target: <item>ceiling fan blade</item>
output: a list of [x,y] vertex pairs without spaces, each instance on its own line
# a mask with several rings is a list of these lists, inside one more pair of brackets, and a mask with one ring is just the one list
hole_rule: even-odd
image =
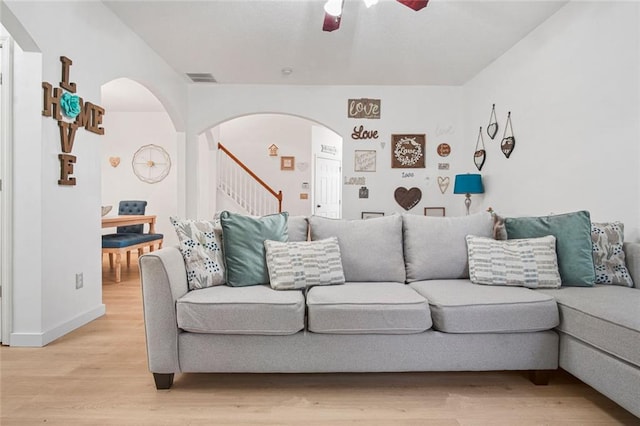
[[331,32],[332,31],[339,29],[341,20],[341,16],[334,16],[327,13],[325,13],[325,15],[323,25],[323,31]]
[[416,11],[418,11],[422,9],[427,6],[429,0],[396,0],[400,3]]

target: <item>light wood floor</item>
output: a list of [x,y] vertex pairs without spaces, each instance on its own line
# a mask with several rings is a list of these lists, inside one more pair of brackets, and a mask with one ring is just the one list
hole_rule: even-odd
[[1,424],[6,425],[166,425],[219,425],[232,424],[255,425],[293,424],[306,426],[347,424],[372,425],[475,425],[566,424],[583,425],[640,424],[640,420],[565,372],[556,373],[549,386],[535,386],[521,372],[284,375],[194,374],[177,375],[172,390],[156,391],[147,368],[140,291],[137,267],[123,268],[123,281],[116,285],[107,265],[103,269],[103,291],[107,312],[105,316],[42,348],[1,348]]

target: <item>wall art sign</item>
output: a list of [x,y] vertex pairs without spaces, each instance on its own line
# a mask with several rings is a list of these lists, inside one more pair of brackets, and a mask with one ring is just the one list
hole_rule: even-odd
[[385,213],[381,212],[362,212],[361,214],[361,218],[364,219],[369,219],[379,217],[383,217]]
[[448,163],[438,163],[438,169],[441,170],[449,170],[450,166],[450,164]]
[[345,176],[344,179],[344,185],[353,185],[362,186],[366,185],[366,178],[364,177],[349,177]]
[[105,112],[104,108],[90,102],[86,102],[80,97],[76,95],[76,83],[70,81],[70,67],[73,61],[62,55],[60,59],[62,66],[60,87],[53,88],[49,82],[42,82],[43,96],[43,105],[42,116],[51,117],[58,122],[62,153],[57,156],[60,162],[60,174],[59,185],[71,186],[76,185],[76,178],[72,176],[77,159],[72,152],[76,131],[79,127],[83,127],[88,131],[100,135],[104,135],[104,129],[101,125]]
[[277,156],[278,154],[278,146],[274,144],[271,144],[268,148],[269,156]]
[[360,125],[353,128],[353,132],[350,137],[355,140],[378,139],[378,130],[365,130],[364,126]]
[[436,217],[444,217],[445,215],[445,207],[425,207],[424,210],[424,214],[425,216]]
[[327,145],[321,144],[321,152],[323,153],[327,153],[332,155],[336,155],[337,153],[337,149],[336,147],[331,145]]
[[442,143],[437,146],[437,154],[441,157],[447,157],[451,152],[451,148],[449,144],[445,143]]
[[400,134],[396,135],[392,135],[392,168],[425,168],[425,160],[424,156],[426,140],[425,134]]
[[[507,159],[509,158],[515,146],[515,137],[513,134],[513,132],[510,115],[510,110],[508,114],[502,141],[501,144],[501,150]],[[511,133],[507,136],[507,132]]]
[[411,178],[415,177],[415,174],[412,172],[402,172],[401,178]]
[[354,155],[354,172],[376,172],[376,158],[377,152],[374,150],[355,150]]
[[366,187],[364,186],[359,188],[359,198],[361,199],[365,199],[369,198],[369,189]]
[[397,203],[407,211],[411,209],[417,205],[420,201],[422,196],[422,192],[419,188],[415,187],[409,189],[402,187],[398,187],[394,192],[394,197]]
[[474,155],[474,163],[480,172],[486,160],[486,152],[483,137],[482,130],[482,126],[480,126],[479,132],[476,144]]
[[495,104],[493,104],[491,113],[489,123],[486,130],[489,137],[493,140],[495,137],[497,133],[498,129],[498,125],[495,110]]
[[438,176],[437,179],[438,185],[440,190],[442,194],[445,194],[450,184],[450,178],[448,177]]
[[280,169],[284,171],[293,171],[295,168],[295,157],[293,156],[282,156],[281,159],[281,164]]
[[380,119],[381,105],[381,99],[376,99],[363,98],[359,99],[348,99],[348,118],[367,119]]

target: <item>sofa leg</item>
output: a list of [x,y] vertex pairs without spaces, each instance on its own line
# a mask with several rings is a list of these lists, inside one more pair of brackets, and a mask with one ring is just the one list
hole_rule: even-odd
[[174,377],[174,373],[165,374],[157,373],[153,373],[156,389],[160,390],[163,389],[168,389],[172,386]]
[[529,370],[529,378],[532,383],[536,385],[548,385],[553,370]]

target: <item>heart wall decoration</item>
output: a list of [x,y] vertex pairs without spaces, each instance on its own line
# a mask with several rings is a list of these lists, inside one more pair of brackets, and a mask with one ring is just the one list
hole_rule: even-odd
[[120,164],[120,157],[109,157],[109,162],[111,166],[115,168],[116,167]]
[[[501,150],[507,159],[509,158],[515,146],[515,136],[513,135],[513,131],[511,123],[510,112],[509,110],[508,114],[503,137],[501,144]],[[508,136],[506,135],[509,130],[510,135]]]
[[402,187],[398,187],[394,193],[394,197],[397,203],[407,211],[411,209],[417,205],[420,201],[422,196],[422,192],[419,188],[415,187],[409,189]]
[[480,125],[480,128],[474,154],[474,163],[480,172],[486,160],[486,152],[483,138],[482,133],[482,128]]
[[450,184],[450,179],[451,178],[447,177],[438,176],[437,181],[438,179],[438,185],[440,190],[442,194],[445,194]]
[[487,133],[492,140],[494,139],[497,133],[498,129],[498,125],[495,110],[495,104],[493,104],[491,113],[489,123],[487,127]]

